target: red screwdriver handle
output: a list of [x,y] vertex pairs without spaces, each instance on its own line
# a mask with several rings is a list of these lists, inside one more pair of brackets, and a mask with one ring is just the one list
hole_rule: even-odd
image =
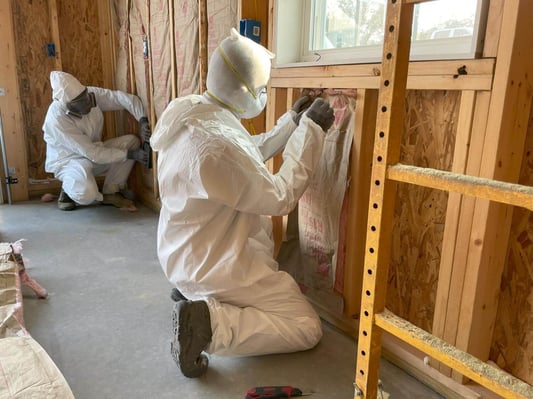
[[302,391],[296,388],[289,386],[264,386],[262,387],[257,387],[249,389],[246,394],[245,399],[271,399],[290,398],[302,395]]

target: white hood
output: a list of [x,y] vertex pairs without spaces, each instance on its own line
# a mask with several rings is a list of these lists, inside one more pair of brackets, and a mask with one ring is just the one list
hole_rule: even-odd
[[50,74],[50,81],[52,89],[52,95],[53,99],[60,101],[66,104],[71,101],[83,92],[87,88],[79,82],[76,78],[68,73],[60,71],[52,71]]

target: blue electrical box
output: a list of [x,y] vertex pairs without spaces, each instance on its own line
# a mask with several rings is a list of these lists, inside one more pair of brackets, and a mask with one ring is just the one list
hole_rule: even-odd
[[56,52],[55,43],[46,43],[46,53],[47,57],[56,57]]
[[258,43],[260,43],[261,33],[261,23],[258,21],[250,19],[244,19],[240,21],[240,34],[253,40]]

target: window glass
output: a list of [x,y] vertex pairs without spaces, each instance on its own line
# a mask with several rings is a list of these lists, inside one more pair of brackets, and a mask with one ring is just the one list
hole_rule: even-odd
[[[291,15],[298,13],[303,16],[299,25],[303,28],[300,40],[294,40],[294,30],[285,36],[290,38],[287,42],[300,43],[299,48],[293,47],[286,51],[284,34],[290,24],[277,22],[276,27],[277,44],[276,52],[281,55],[281,59],[293,62],[309,61],[327,63],[360,62],[379,62],[382,50],[387,0],[277,0],[277,16],[290,14],[282,11],[291,3]],[[411,59],[433,59],[474,58],[481,42],[479,35],[481,22],[484,21],[485,0],[437,0],[415,5],[413,17]],[[290,55],[286,52],[299,53]]]

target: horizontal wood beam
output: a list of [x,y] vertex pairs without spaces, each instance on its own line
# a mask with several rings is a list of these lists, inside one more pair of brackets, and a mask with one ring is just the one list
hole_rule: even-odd
[[508,373],[490,365],[434,336],[385,309],[384,311],[375,315],[375,324],[383,330],[388,332],[410,345],[443,363],[467,377],[505,398],[524,399],[533,398],[533,386],[529,385]]
[[[413,62],[409,63],[407,89],[434,90],[491,90],[495,63],[493,57],[479,60],[427,61]],[[378,89],[381,75],[381,64],[352,64],[348,65],[314,66],[301,66],[295,67],[273,68],[271,74],[271,86],[282,88],[349,88]]]
[[533,211],[533,187],[472,176],[455,173],[434,169],[398,164],[388,166],[387,174],[387,178],[395,181],[409,183],[431,188],[448,191],[456,192],[467,195],[491,200],[506,204],[523,207]]

